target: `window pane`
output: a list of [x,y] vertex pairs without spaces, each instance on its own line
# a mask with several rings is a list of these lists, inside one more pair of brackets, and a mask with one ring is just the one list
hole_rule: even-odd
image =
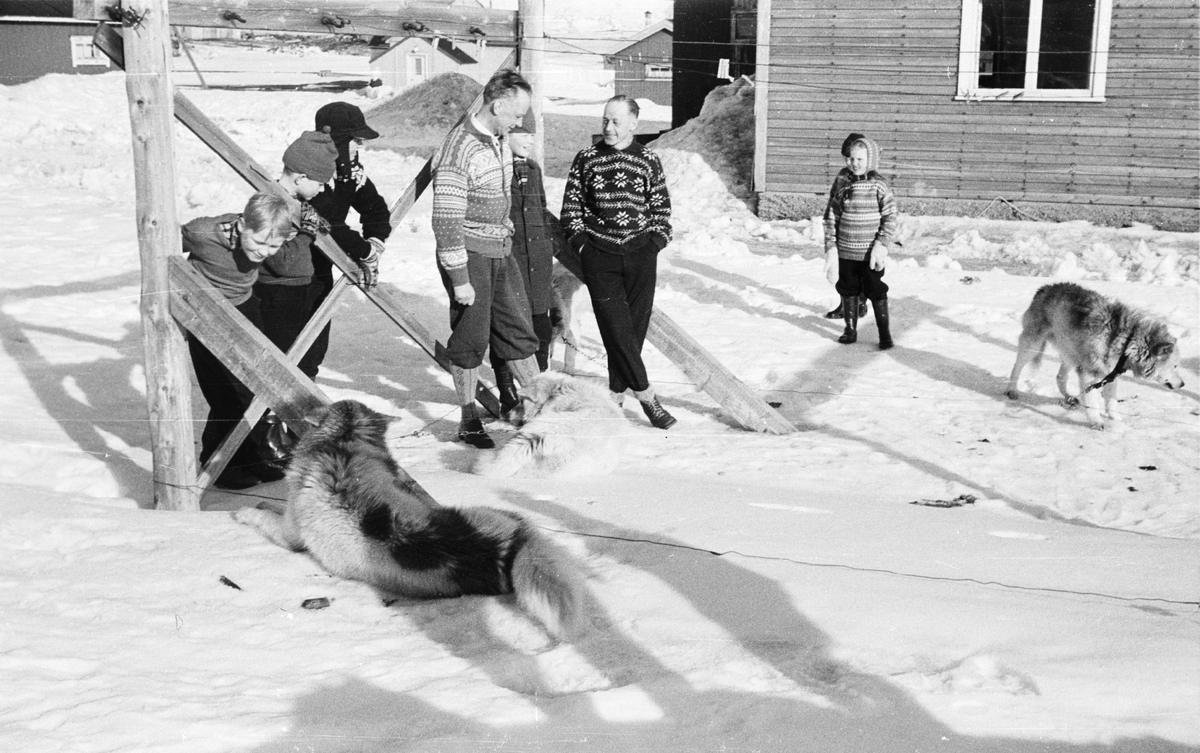
[[1041,89],[1087,89],[1090,85],[1090,71],[1092,56],[1093,27],[1095,16],[1095,0],[1044,0],[1037,87]]
[[979,88],[1024,88],[1030,0],[982,0]]

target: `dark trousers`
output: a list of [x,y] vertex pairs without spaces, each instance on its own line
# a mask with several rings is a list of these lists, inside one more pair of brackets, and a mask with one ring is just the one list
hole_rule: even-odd
[[452,332],[446,344],[446,354],[451,363],[465,369],[480,367],[489,346],[494,357],[506,361],[521,360],[536,353],[539,343],[533,328],[529,302],[517,262],[511,254],[501,258],[492,258],[469,252],[467,265],[470,282],[475,292],[475,302],[468,307],[455,302],[452,284],[448,275],[438,267],[450,300],[450,321]]
[[[550,311],[532,315],[532,325],[538,340],[538,348],[535,354],[540,371],[546,371],[549,367],[549,350],[553,335],[553,326]],[[499,372],[507,368],[504,360],[497,357],[493,349],[489,354],[489,361],[494,371]]]
[[[211,353],[195,336],[189,335],[188,345],[199,388],[209,406],[209,413],[201,437],[200,463],[205,463],[236,425],[252,402],[253,395],[216,356]],[[260,458],[252,443],[246,442],[236,451],[228,467],[244,467],[254,465],[259,462]],[[258,299],[253,297],[235,308],[255,326],[261,328]]]
[[[280,350],[286,353],[300,335],[308,321],[332,288],[332,280],[327,281],[321,278],[315,278],[305,285],[256,284],[255,293],[261,303],[262,329],[267,338]],[[296,365],[311,379],[315,380],[328,348],[330,325],[327,324],[311,347]]]
[[657,253],[641,251],[620,255],[600,251],[589,245],[585,247],[581,255],[584,277],[608,359],[609,389],[614,392],[647,390],[650,386],[641,353],[653,308],[657,268]]
[[856,297],[864,293],[868,299],[875,301],[886,298],[890,287],[883,281],[884,270],[873,270],[870,266],[870,253],[861,262],[839,258],[839,276],[835,288],[841,297]]

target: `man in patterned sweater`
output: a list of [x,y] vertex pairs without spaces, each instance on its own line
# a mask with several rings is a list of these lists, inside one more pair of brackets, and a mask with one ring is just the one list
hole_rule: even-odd
[[857,341],[858,297],[862,292],[871,300],[879,333],[879,349],[892,348],[887,295],[889,287],[883,280],[889,246],[897,228],[897,209],[892,191],[878,171],[880,148],[872,139],[861,137],[851,144],[846,164],[851,173],[849,180],[835,181],[824,219],[826,254],[826,275],[841,296],[845,329],[837,342],[850,345]]
[[564,196],[561,218],[570,246],[580,253],[584,276],[608,359],[609,387],[619,404],[626,390],[632,389],[654,427],[666,430],[677,422],[660,404],[640,356],[652,312],[656,280],[657,255],[672,239],[670,220],[671,204],[660,159],[634,139],[640,109],[634,99],[618,94],[605,104],[602,142],[580,152],[572,163]]
[[445,347],[461,410],[458,439],[481,449],[495,446],[484,429],[474,405],[479,367],[489,346],[495,356],[507,362],[517,381],[523,385],[539,373],[534,354],[539,346],[521,273],[512,252],[513,225],[510,218],[512,155],[504,137],[522,120],[530,105],[531,87],[515,70],[498,71],[484,87],[482,109],[452,131],[434,157],[432,221],[439,272],[450,299],[451,335]]

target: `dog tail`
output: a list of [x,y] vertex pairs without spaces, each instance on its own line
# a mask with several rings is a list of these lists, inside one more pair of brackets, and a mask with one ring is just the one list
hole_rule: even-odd
[[583,627],[585,592],[581,575],[567,554],[526,521],[522,521],[512,571],[512,583],[518,604],[526,611],[541,621],[552,635],[563,640],[569,640],[578,635]]
[[532,461],[536,453],[535,443],[540,438],[518,433],[495,452],[480,453],[472,471],[477,475],[500,478],[513,476]]

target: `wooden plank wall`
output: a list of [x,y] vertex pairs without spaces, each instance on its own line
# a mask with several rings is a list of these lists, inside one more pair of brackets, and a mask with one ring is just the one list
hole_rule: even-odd
[[1114,0],[1106,102],[955,102],[962,0],[772,0],[769,96],[763,193],[824,194],[842,162],[839,152],[842,139],[853,130],[875,137],[884,146],[883,171],[891,177],[900,200],[919,204],[923,198],[989,201],[997,196],[1029,203],[1148,207],[1196,211],[1200,187],[1200,66],[1197,51],[1198,0]]

